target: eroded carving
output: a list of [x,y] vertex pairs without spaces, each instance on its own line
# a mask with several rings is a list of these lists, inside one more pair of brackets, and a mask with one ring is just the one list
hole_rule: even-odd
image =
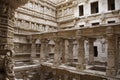
[[5,79],[10,80],[14,80],[14,76],[15,76],[13,68],[14,66],[13,53],[13,51],[11,50],[1,50],[0,53],[1,54],[0,57],[0,71],[1,71],[0,75],[2,75],[2,77],[0,77],[0,80],[7,80]]

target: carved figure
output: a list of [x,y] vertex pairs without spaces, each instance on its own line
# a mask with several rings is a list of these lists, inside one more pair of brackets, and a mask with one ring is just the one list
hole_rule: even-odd
[[14,66],[14,62],[12,58],[12,54],[13,56],[11,49],[10,52],[9,50],[5,56],[5,69],[6,75],[8,79],[9,80],[15,80],[14,77],[15,76],[13,68]]

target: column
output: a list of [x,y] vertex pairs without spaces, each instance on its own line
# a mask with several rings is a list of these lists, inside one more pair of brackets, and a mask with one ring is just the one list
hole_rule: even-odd
[[68,63],[69,56],[67,55],[69,55],[68,44],[68,40],[66,38],[65,43],[65,63]]
[[54,38],[55,46],[54,58],[54,62],[55,66],[58,66],[60,63],[60,57],[61,59],[60,54],[60,38],[56,38],[55,40]]
[[60,52],[63,65],[65,62],[65,40],[63,39],[62,38],[61,43],[60,48],[61,46]]
[[[1,60],[3,62],[0,62],[0,65],[4,68],[1,68],[3,71],[3,73],[0,72],[0,80],[4,80],[8,79],[10,80],[14,80],[14,75],[15,77],[13,67],[14,63],[13,65],[13,60],[14,50],[13,52],[14,47],[14,43],[13,41],[14,35],[13,31],[14,33],[14,19],[15,9],[20,6],[26,3],[28,1],[26,0],[18,0],[20,1],[16,0],[0,0],[0,56],[1,58],[1,54],[3,50],[5,61],[4,62]],[[6,54],[8,50],[10,54],[11,52],[11,54],[12,55]],[[2,63],[3,65],[4,64],[5,66],[3,67]]]
[[4,1],[0,1],[0,49],[3,50],[6,46],[8,50],[9,48],[9,50],[14,48],[13,43],[13,39],[14,33],[13,35],[14,30],[13,25],[14,27],[14,20],[13,22],[14,18],[14,14],[15,10],[13,7],[9,6],[9,2],[8,4]]
[[84,46],[84,42],[85,38],[83,37],[79,37],[78,39],[77,37],[78,46],[79,44],[78,51],[78,62],[77,69],[80,70],[84,70],[85,68],[85,55]]
[[32,42],[31,47],[31,61],[34,62],[34,60],[36,57],[36,43],[35,45],[36,39],[32,39],[31,42]]
[[95,39],[91,38],[88,39],[89,47],[89,63],[90,65],[94,65],[94,43]]
[[67,41],[69,41],[69,47],[68,45],[69,51],[68,50],[69,53],[69,61],[71,65],[73,62],[73,40],[71,39]]
[[116,76],[117,72],[117,62],[116,61],[118,60],[116,55],[117,55],[116,47],[117,48],[118,47],[116,41],[117,41],[117,37],[113,34],[107,34],[107,42],[108,46],[107,49],[108,53],[107,66],[106,75],[108,76],[112,76],[110,77],[115,76]]
[[40,52],[41,50],[40,55],[40,62],[42,62],[46,61],[47,48],[46,45],[48,44],[47,41],[48,43],[47,39],[41,39],[40,42],[41,40],[41,45],[40,50],[41,48]]

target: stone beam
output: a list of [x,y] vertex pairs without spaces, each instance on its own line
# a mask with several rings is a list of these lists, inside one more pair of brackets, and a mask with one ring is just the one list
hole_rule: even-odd
[[116,34],[120,34],[120,26],[119,28],[120,24],[116,24],[118,25],[115,24],[113,25],[105,25],[97,27],[80,29],[66,30],[63,30],[55,32],[44,33],[36,34],[31,35],[35,38],[39,38],[37,37],[42,38],[40,37],[44,38],[48,38],[55,37],[52,35],[57,33],[57,36],[64,38],[66,38],[66,39],[71,37],[74,38],[75,38],[76,34],[77,31],[80,30],[81,32],[81,36],[85,36],[89,38],[96,38],[106,35],[106,28],[108,28],[108,26],[113,28],[115,33]]

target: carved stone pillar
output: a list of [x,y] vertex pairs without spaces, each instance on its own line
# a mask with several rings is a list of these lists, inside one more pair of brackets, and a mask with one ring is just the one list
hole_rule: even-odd
[[106,74],[109,76],[116,76],[117,72],[117,60],[118,60],[116,55],[117,55],[116,47],[117,48],[118,47],[117,44],[117,37],[118,36],[114,35],[113,30],[110,26],[109,28],[108,26],[107,30],[106,34],[107,32],[106,36],[108,47],[107,46],[108,50],[107,48],[108,53],[107,66]]
[[61,42],[60,47],[60,51],[62,63],[65,63],[65,40],[63,39],[61,39],[61,40],[60,44]]
[[16,0],[0,0],[0,49],[3,50],[4,50],[4,49],[7,45],[7,49],[11,50],[12,49],[14,48],[13,40],[14,32],[13,34],[14,30],[14,19],[15,9],[20,6],[25,4],[28,0],[18,0],[20,1]]
[[4,50],[5,47],[8,47],[6,48],[10,50],[13,49],[13,37],[14,33],[13,35],[14,28],[13,30],[14,22],[13,24],[14,20],[14,15],[15,9],[13,7],[9,6],[10,5],[4,2],[5,1],[0,1],[0,37],[1,35],[0,40],[0,49],[3,50]]
[[60,52],[60,38],[56,38],[54,39],[55,45],[55,49],[54,58],[54,62],[55,66],[58,66],[60,63],[60,57],[61,59]]
[[78,62],[77,69],[80,70],[84,70],[85,68],[85,57],[84,44],[84,39],[85,41],[84,37],[79,37],[78,39],[77,37],[78,46],[79,44],[78,51]]
[[68,40],[66,38],[65,43],[65,63],[68,63],[69,56],[67,55],[69,55],[68,44]]
[[36,39],[31,40],[32,43],[31,48],[31,61],[35,61],[34,60],[36,57],[36,44],[35,43]]
[[6,56],[2,59],[6,60],[3,62],[3,64],[1,64],[2,62],[0,62],[0,65],[1,65],[5,64],[4,65],[3,69],[0,69],[1,70],[3,70],[3,72],[2,74],[0,70],[0,80],[4,80],[8,79],[10,80],[14,80],[14,75],[13,66],[14,68],[13,64],[14,66],[13,60],[13,56],[14,50],[13,52],[14,46],[13,40],[14,32],[13,34],[14,30],[14,17],[15,9],[20,6],[26,3],[28,0],[0,0],[0,51],[1,49],[0,53],[0,57],[4,56],[2,55]]
[[46,40],[48,39],[42,39],[40,40],[41,42],[41,48],[40,52],[41,50],[40,55],[40,62],[42,62],[46,61],[47,48],[48,41]]
[[68,60],[70,63],[71,65],[73,62],[73,40],[72,39],[67,41],[69,41],[69,47],[68,45],[69,50],[68,48],[69,52],[68,50],[69,54],[69,60]]
[[89,63],[90,65],[94,65],[94,43],[95,39],[90,38],[88,39],[89,47]]

